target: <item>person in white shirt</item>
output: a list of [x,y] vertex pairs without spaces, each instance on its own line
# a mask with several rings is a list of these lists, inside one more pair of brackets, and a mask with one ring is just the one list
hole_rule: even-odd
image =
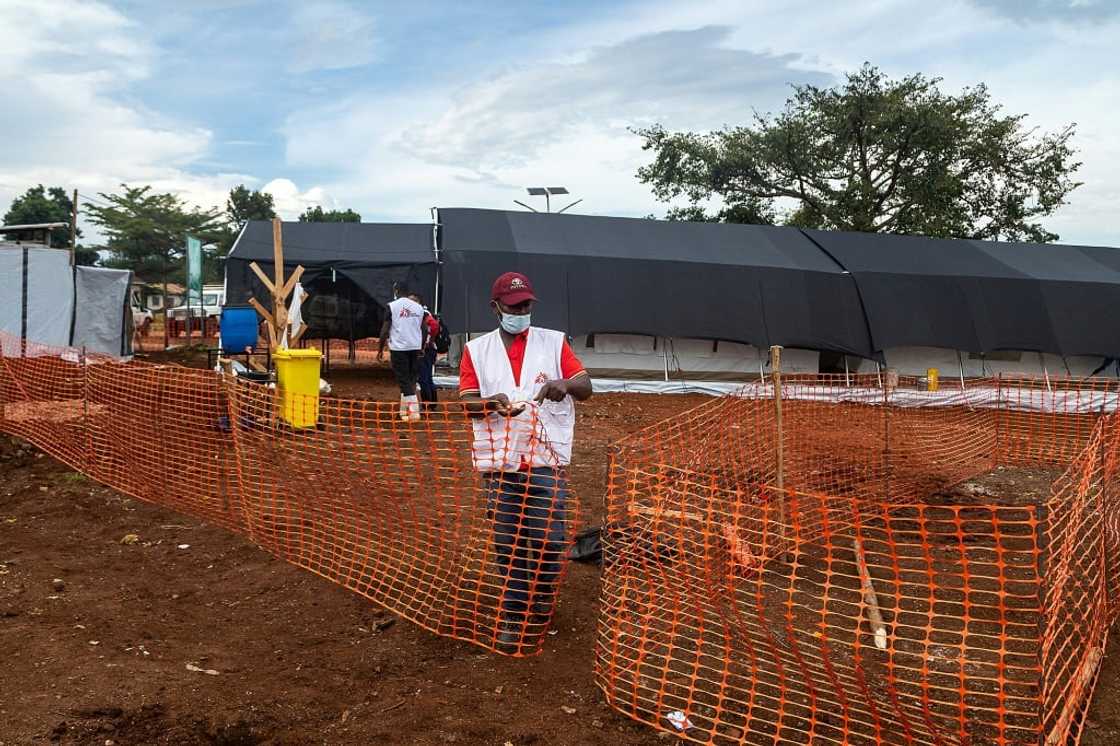
[[500,651],[516,654],[534,645],[551,619],[560,576],[568,526],[567,467],[570,461],[575,423],[575,401],[586,401],[593,393],[591,379],[572,350],[564,333],[530,325],[530,313],[536,298],[528,278],[517,272],[501,274],[491,289],[491,304],[499,328],[467,343],[460,362],[460,397],[474,421],[473,463],[484,479],[494,526],[494,547],[500,591],[500,611],[495,640]]
[[383,324],[379,341],[378,360],[384,360],[384,349],[388,341],[391,366],[401,391],[400,418],[405,421],[416,421],[420,419],[420,409],[417,397],[417,386],[425,333],[423,323],[426,313],[419,301],[419,296],[402,288],[399,292],[400,296],[388,304],[387,316]]

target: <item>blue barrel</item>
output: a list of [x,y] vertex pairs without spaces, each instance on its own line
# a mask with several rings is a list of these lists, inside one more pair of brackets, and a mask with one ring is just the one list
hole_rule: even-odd
[[257,311],[250,306],[224,306],[221,311],[220,324],[220,346],[223,351],[230,354],[244,352],[246,347],[256,348],[258,340],[259,321]]

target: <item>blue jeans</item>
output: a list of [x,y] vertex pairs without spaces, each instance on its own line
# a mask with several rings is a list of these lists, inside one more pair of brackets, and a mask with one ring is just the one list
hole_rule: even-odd
[[488,503],[495,520],[494,540],[500,579],[503,583],[501,607],[504,612],[522,616],[536,607],[551,608],[556,595],[563,553],[566,548],[566,504],[568,497],[566,478],[549,467],[536,467],[527,472],[490,472],[485,475]]

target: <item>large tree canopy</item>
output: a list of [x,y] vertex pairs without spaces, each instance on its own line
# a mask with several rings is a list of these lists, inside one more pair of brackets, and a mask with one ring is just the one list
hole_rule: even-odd
[[100,194],[107,206],[87,205],[91,220],[101,228],[107,239],[105,247],[111,255],[105,262],[107,266],[131,269],[148,281],[157,280],[163,283],[173,280],[185,282],[185,243],[187,234],[199,237],[206,244],[213,244],[220,235],[220,214],[217,210],[204,211],[197,208],[188,209],[185,203],[172,193],[153,193],[151,186],[137,187],[122,186],[122,194]]
[[[28,224],[62,222],[69,224],[72,218],[73,203],[71,198],[63,188],[57,187],[46,188],[41,184],[30,188],[22,195],[14,199],[3,218],[3,224]],[[62,248],[70,246],[70,228],[66,227],[51,230],[50,242],[53,247]],[[99,257],[96,250],[84,248],[79,244],[75,249],[75,260],[76,264],[94,265]],[[82,232],[80,228],[76,232],[77,238],[81,238]]]
[[[1005,115],[982,84],[953,96],[939,91],[940,79],[915,75],[894,81],[867,64],[838,87],[796,86],[783,111],[776,115],[756,114],[752,124],[709,133],[669,132],[659,125],[636,130],[655,159],[637,172],[640,180],[651,185],[656,197],[664,201],[688,200],[689,206],[671,211],[669,218],[768,223],[781,209],[788,224],[825,229],[1044,242],[1058,239],[1039,222],[1064,203],[1068,194],[1079,185],[1072,177],[1079,166],[1072,147],[1073,125],[1049,134],[1025,127],[1025,115]],[[704,208],[714,202],[721,205],[713,215]]]

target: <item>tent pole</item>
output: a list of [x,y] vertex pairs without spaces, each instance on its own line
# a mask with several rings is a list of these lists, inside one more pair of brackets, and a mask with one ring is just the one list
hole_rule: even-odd
[[669,382],[668,354],[668,346],[667,341],[662,345],[663,357],[663,361],[664,381]]
[[434,315],[438,315],[440,311],[440,288],[441,274],[440,253],[438,241],[438,208],[434,206],[430,208],[432,221],[432,242],[435,261],[435,283],[434,296],[432,300],[432,306]]
[[1052,393],[1052,390],[1047,368],[1045,362],[1043,352],[1038,353],[1043,372],[1045,381],[1048,393]]
[[965,387],[965,373],[963,365],[963,358],[960,350],[957,350],[960,378],[961,390],[964,391]]
[[846,387],[850,387],[850,380],[849,367],[846,355],[844,355],[845,380]]

